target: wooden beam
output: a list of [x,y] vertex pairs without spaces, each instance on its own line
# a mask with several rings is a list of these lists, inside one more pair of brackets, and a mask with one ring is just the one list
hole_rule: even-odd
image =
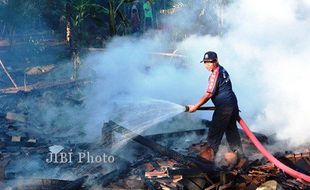
[[33,90],[45,89],[46,88],[59,87],[69,85],[73,85],[90,83],[91,81],[92,80],[84,79],[73,80],[69,79],[61,79],[63,80],[53,81],[49,81],[39,82],[34,84],[23,86],[18,86],[15,88],[12,87],[8,88],[0,89],[0,94],[9,94],[16,93],[20,91],[25,92],[29,92]]

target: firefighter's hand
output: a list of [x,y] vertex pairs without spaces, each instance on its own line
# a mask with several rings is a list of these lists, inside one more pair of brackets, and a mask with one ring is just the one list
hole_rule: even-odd
[[193,113],[191,112],[195,112],[198,108],[194,105],[188,105],[189,109],[188,112]]

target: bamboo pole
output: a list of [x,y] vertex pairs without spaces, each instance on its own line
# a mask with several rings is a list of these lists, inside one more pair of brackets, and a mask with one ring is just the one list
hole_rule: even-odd
[[16,89],[17,87],[17,85],[16,84],[6,69],[3,64],[1,60],[0,59],[0,64],[2,68],[10,80],[14,86]]

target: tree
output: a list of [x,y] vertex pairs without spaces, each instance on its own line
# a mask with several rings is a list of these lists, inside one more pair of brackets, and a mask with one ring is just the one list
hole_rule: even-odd
[[109,27],[110,35],[113,36],[117,34],[117,31],[120,25],[117,24],[117,19],[119,19],[120,23],[123,27],[125,32],[124,33],[126,34],[128,30],[128,20],[124,12],[120,11],[120,8],[127,3],[131,3],[135,1],[133,0],[108,0],[108,7],[103,7],[104,13],[109,16],[108,17]]

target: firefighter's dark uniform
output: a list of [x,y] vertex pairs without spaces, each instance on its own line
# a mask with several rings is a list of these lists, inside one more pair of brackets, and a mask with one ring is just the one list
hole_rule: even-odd
[[216,109],[213,115],[211,125],[210,124],[207,140],[209,144],[216,154],[222,139],[224,133],[232,151],[236,151],[238,154],[243,155],[243,149],[242,149],[240,137],[236,123],[239,116],[239,110],[238,106],[237,99],[232,89],[232,85],[229,76],[227,72],[223,67],[219,65],[211,74],[209,78],[209,84],[207,90],[207,92],[214,94],[211,98],[214,105],[215,105]]

